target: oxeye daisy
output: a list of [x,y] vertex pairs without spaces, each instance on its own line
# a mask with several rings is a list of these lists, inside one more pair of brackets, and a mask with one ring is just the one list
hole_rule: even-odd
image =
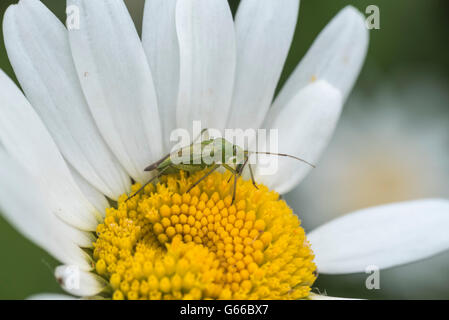
[[0,155],[0,205],[5,217],[29,238],[45,249],[63,264],[55,269],[55,277],[64,290],[76,297],[120,299],[310,299],[321,297],[310,292],[318,273],[355,273],[373,264],[385,268],[430,256],[449,247],[449,203],[443,200],[426,200],[370,209],[335,220],[306,235],[298,217],[280,196],[301,181],[310,169],[298,163],[282,162],[274,176],[256,175],[257,188],[250,182],[239,178],[236,199],[232,201],[229,173],[214,172],[190,191],[185,192],[204,172],[188,175],[183,172],[165,175],[131,199],[127,196],[150,178],[143,169],[168,152],[170,133],[177,128],[189,128],[194,120],[200,120],[207,128],[273,128],[279,130],[279,149],[315,162],[332,134],[343,104],[353,85],[364,60],[368,39],[363,16],[351,7],[343,9],[323,31],[273,102],[274,93],[295,28],[299,7],[299,0],[242,0],[234,21],[226,0],[147,0],[141,41],[122,0],[68,0],[67,7],[72,21],[65,27],[39,0],[22,0],[4,13],[3,29],[8,55],[25,95],[4,74],[0,74],[0,141],[2,148]]

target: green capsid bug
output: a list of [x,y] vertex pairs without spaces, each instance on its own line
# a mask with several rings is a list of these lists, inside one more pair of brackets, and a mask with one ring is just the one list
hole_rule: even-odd
[[[207,168],[212,169],[186,190],[186,194],[202,181],[219,168],[222,167],[231,172],[232,176],[228,181],[228,183],[233,176],[234,180],[232,204],[235,200],[237,180],[242,174],[245,167],[248,166],[252,182],[255,188],[258,188],[256,184],[252,167],[248,160],[252,154],[258,154],[275,155],[285,157],[289,157],[307,164],[314,168],[315,166],[303,159],[288,154],[265,152],[254,152],[245,150],[223,138],[211,138],[197,143],[193,143],[188,146],[179,149],[167,155],[158,161],[145,168],[147,172],[156,171],[158,173],[133,194],[129,196],[127,200],[131,199],[144,189],[147,185],[163,175],[173,174],[182,170],[186,172],[191,173],[203,170]],[[199,136],[201,137],[207,129],[204,129]]]

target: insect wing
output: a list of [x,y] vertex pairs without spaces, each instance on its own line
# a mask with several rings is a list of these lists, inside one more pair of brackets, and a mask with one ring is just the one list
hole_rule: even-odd
[[171,154],[168,154],[156,162],[150,165],[143,170],[146,171],[152,171],[159,168],[162,163],[168,159],[169,161],[170,155]]

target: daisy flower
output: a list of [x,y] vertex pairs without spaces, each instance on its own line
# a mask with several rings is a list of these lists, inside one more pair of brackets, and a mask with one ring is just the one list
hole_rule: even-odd
[[125,299],[293,299],[322,298],[310,292],[318,273],[357,273],[373,263],[382,269],[430,256],[449,247],[449,203],[443,200],[426,200],[370,209],[332,221],[306,235],[296,215],[279,195],[293,188],[308,173],[308,168],[296,163],[282,162],[275,176],[257,176],[258,188],[239,178],[236,200],[232,201],[229,173],[214,173],[189,192],[185,192],[202,173],[188,175],[183,172],[162,177],[158,183],[147,186],[143,193],[127,201],[127,196],[150,178],[142,170],[167,152],[170,133],[176,128],[189,128],[194,120],[200,120],[206,128],[275,128],[279,130],[280,150],[315,162],[332,134],[343,104],[358,75],[365,56],[368,39],[363,17],[352,7],[344,8],[323,31],[273,102],[273,96],[294,32],[300,1],[243,0],[234,21],[226,0],[148,0],[146,5],[141,42],[122,0],[69,0],[67,9],[72,20],[67,29],[38,0],[22,0],[5,13],[3,28],[8,55],[25,95],[4,74],[0,74],[0,140],[2,147],[0,172],[1,208],[6,218],[28,237],[44,248],[63,264],[55,269],[56,279],[67,292],[78,297]]

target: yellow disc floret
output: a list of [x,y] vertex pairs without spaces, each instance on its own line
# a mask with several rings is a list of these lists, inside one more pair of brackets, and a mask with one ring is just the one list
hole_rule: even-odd
[[[159,184],[147,186],[142,193],[127,201],[127,195],[121,196],[116,208],[107,208],[104,223],[99,225],[93,254],[96,272],[109,281],[113,299],[300,299],[308,296],[311,286],[316,279],[314,257],[297,217],[278,194],[259,184],[257,189],[248,181],[238,179],[236,198],[232,204],[232,182],[228,183],[229,173],[213,173],[187,194],[187,189],[207,172],[203,171],[188,176],[184,172],[162,177]],[[133,192],[141,186],[135,184]]]

